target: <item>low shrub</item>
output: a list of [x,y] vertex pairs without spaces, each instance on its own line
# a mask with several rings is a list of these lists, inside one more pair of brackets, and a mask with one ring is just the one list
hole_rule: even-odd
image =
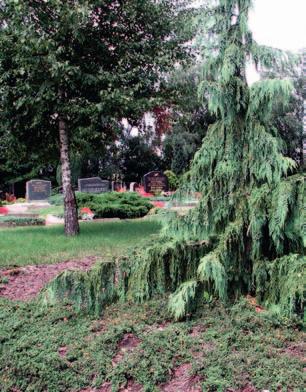
[[63,194],[57,193],[58,194],[54,194],[50,196],[48,200],[51,205],[60,206],[64,205],[63,204]]
[[27,217],[3,216],[4,217],[0,217],[0,225],[9,226],[30,226],[43,225],[45,224],[45,220],[41,218]]
[[96,218],[113,218],[128,219],[142,217],[146,215],[153,206],[148,200],[138,195],[137,193],[129,192],[120,193],[116,192],[111,192],[100,194],[93,194],[76,192],[78,207],[80,208],[87,207],[93,211]]
[[179,186],[179,179],[175,173],[174,172],[170,170],[167,170],[163,173],[167,176],[170,190],[176,190]]

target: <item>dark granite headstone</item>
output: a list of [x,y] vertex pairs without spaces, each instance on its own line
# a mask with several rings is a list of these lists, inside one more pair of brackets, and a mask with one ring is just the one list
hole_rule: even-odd
[[144,176],[144,188],[145,192],[154,194],[158,194],[162,192],[166,192],[169,190],[168,179],[166,175],[165,175],[160,171],[151,171]]
[[48,200],[51,194],[51,181],[39,180],[31,180],[26,183],[26,195],[27,201],[43,201]]
[[99,177],[94,177],[90,178],[78,179],[78,189],[80,192],[93,193],[101,193],[110,191],[110,182],[107,180],[103,180]]

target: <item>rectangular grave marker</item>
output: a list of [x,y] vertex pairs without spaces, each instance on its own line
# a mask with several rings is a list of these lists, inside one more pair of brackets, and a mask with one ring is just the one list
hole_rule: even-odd
[[144,188],[145,192],[154,194],[158,194],[162,192],[168,192],[169,188],[167,175],[166,177],[163,172],[159,171],[151,171],[144,176]]
[[110,182],[107,180],[103,180],[99,177],[94,177],[90,178],[78,179],[78,189],[80,192],[91,193],[102,193],[110,191]]
[[27,201],[31,202],[32,201],[46,201],[51,195],[51,181],[41,180],[31,180],[26,183],[26,195]]

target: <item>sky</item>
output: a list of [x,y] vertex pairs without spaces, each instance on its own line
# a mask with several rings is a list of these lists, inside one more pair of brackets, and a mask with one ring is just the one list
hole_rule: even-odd
[[250,14],[250,27],[253,32],[254,37],[259,43],[279,48],[285,50],[297,51],[306,46],[306,0],[253,0],[253,9]]
[[[266,45],[285,50],[296,52],[303,48],[306,48],[306,0],[253,0],[253,8],[249,16],[249,26],[253,33],[254,39],[260,44]],[[250,85],[260,78],[253,66],[249,65],[247,71],[247,79]]]
[[[306,48],[306,0],[253,0],[253,8],[249,16],[249,26],[252,30],[254,39],[260,44],[270,46],[284,50],[289,50],[297,53],[301,49]],[[252,84],[260,78],[253,67],[249,66],[247,73],[248,82]],[[193,5],[205,3],[208,0],[194,0]]]

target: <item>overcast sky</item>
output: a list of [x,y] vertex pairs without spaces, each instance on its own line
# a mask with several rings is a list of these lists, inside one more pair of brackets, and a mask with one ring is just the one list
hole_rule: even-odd
[[253,0],[254,7],[250,15],[250,26],[255,38],[259,43],[287,50],[297,51],[306,46],[306,0]]
[[[306,0],[253,0],[253,9],[250,14],[250,27],[253,33],[254,39],[260,44],[266,45],[285,50],[296,52],[305,47],[306,49]],[[247,72],[247,80],[251,84],[260,78],[253,66],[249,65]]]

